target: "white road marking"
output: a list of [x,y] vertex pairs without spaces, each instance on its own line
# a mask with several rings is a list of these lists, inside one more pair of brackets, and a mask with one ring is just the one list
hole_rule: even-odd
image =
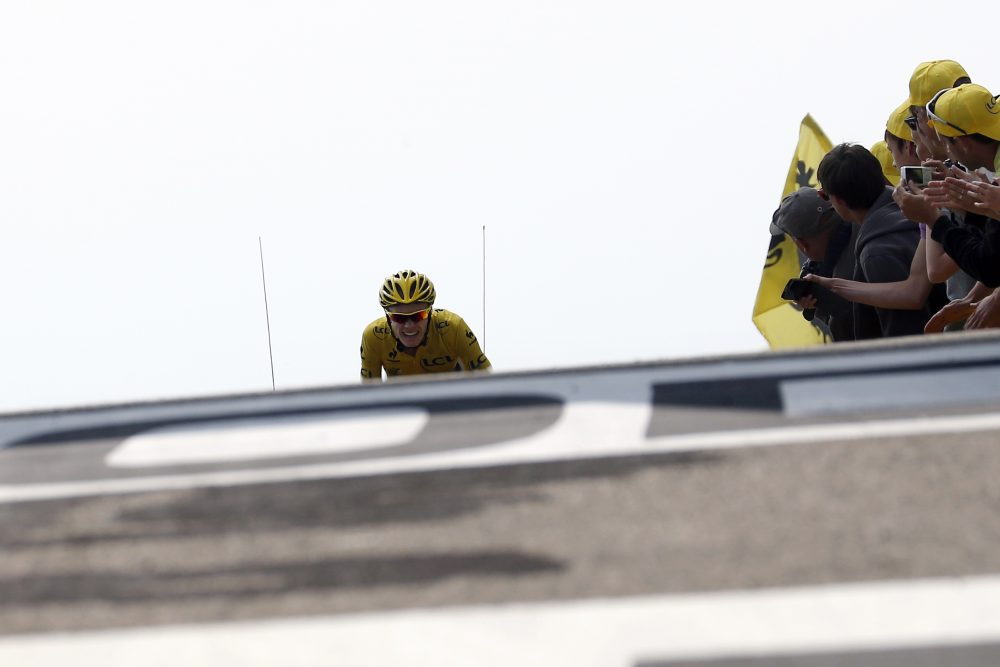
[[882,582],[793,588],[413,610],[334,616],[275,619],[261,621],[0,637],[0,664],[27,667],[62,665],[78,666],[213,667],[219,665],[303,667],[327,666],[490,667],[571,665],[575,667],[632,667],[639,662],[769,656],[888,649],[916,649],[1000,641],[1000,576]]
[[156,429],[129,438],[106,457],[106,464],[112,467],[146,467],[253,460],[282,457],[336,453],[390,445],[403,444],[412,440],[428,421],[428,412],[414,408],[398,408],[332,414],[319,417],[273,417],[265,419],[246,419],[202,425],[183,425]]
[[[914,435],[953,434],[1000,429],[1000,413],[915,418],[818,425],[793,426],[645,438],[641,429],[648,421],[650,406],[627,401],[623,403],[598,403],[574,404],[553,427],[528,437],[477,448],[346,462],[170,475],[151,475],[143,477],[0,486],[0,503],[163,490],[229,486],[450,469],[489,467],[511,464],[642,454],[726,449],[753,446],[774,446]],[[196,432],[185,434],[195,439],[191,446],[209,447],[211,439],[199,440]]]

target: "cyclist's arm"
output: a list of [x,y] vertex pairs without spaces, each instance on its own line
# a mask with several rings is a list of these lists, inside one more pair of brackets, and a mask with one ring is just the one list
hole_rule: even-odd
[[477,338],[470,328],[463,319],[459,317],[458,328],[457,326],[459,337],[457,344],[460,348],[458,354],[463,364],[463,366],[471,370],[491,370],[492,366],[491,363],[482,350]]
[[381,364],[375,351],[375,347],[370,339],[371,335],[371,329],[370,327],[365,330],[363,335],[360,349],[361,359],[361,375],[362,381],[382,381],[382,376]]

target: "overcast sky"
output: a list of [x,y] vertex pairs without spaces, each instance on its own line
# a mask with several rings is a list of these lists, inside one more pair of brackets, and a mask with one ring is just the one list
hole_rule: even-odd
[[[0,280],[2,299],[0,410],[269,390],[271,382],[258,238],[263,240],[276,385],[281,389],[357,382],[361,330],[380,314],[376,294],[384,276],[406,267],[427,273],[437,286],[438,305],[460,313],[480,336],[497,371],[678,358],[766,349],[750,317],[775,209],[804,114],[811,113],[832,141],[877,142],[889,112],[906,97],[908,76],[921,60],[952,57],[995,93],[995,11],[986,4],[955,32],[937,33],[941,3],[825,3],[511,2],[179,2],[0,0]],[[486,324],[483,320],[483,225],[486,229]]]

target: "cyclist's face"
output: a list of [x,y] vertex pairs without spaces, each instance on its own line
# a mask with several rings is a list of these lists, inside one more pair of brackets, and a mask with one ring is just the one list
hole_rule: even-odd
[[[417,347],[422,343],[430,323],[430,304],[419,303],[390,306],[387,310],[389,316],[389,323],[396,338],[406,347]],[[413,317],[407,318],[401,322],[393,321],[391,314],[398,314],[404,315],[423,312],[427,312],[428,316],[424,319]]]

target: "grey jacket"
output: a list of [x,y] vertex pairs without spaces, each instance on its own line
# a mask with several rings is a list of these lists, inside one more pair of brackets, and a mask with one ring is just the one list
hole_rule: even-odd
[[[861,282],[876,283],[903,281],[909,276],[911,264],[919,241],[919,229],[916,223],[906,218],[892,198],[892,187],[886,187],[884,191],[875,201],[862,222],[855,245],[856,263],[854,279]],[[935,308],[926,304],[919,310],[904,310],[877,308],[860,304],[854,304],[855,335],[858,340],[872,338],[920,334]],[[932,290],[932,299],[936,303],[943,300],[943,285],[936,285]]]

